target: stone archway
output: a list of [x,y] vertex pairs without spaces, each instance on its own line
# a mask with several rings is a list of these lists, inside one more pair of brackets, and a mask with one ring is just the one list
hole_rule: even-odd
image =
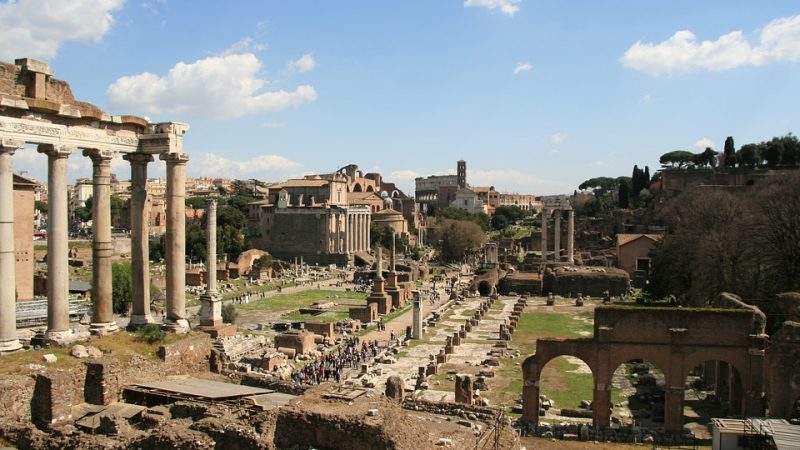
[[352,192],[362,192],[362,188],[360,184],[361,183],[356,183],[353,185]]
[[594,316],[595,334],[591,339],[537,339],[536,353],[523,362],[523,421],[537,423],[539,418],[539,386],[542,367],[551,359],[560,355],[572,355],[586,362],[594,373],[593,422],[595,426],[606,427],[610,425],[611,386],[614,369],[627,361],[637,359],[650,360],[663,370],[665,382],[664,405],[664,428],[672,432],[679,432],[682,427],[683,404],[685,375],[695,366],[712,357],[723,358],[742,370],[739,374],[743,386],[747,386],[741,400],[743,413],[760,417],[764,413],[760,394],[763,390],[765,335],[760,312],[737,300],[725,309],[695,309],[640,307],[596,307]]
[[481,296],[487,296],[491,294],[491,286],[489,282],[485,280],[480,282],[478,286],[478,290]]

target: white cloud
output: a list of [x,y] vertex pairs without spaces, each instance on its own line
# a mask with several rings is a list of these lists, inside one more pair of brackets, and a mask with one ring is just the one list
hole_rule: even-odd
[[522,0],[465,0],[463,4],[466,7],[482,7],[491,10],[497,9],[508,16],[512,16],[520,10],[518,4]]
[[251,53],[209,57],[189,64],[178,62],[164,77],[147,72],[117,79],[106,91],[109,103],[115,108],[142,114],[184,114],[222,118],[232,118],[248,114],[271,113],[290,108],[296,108],[316,100],[317,94],[313,86],[307,85],[298,86],[294,91],[281,90],[260,92],[268,82],[257,75],[261,68],[261,62]]
[[298,59],[293,61],[289,61],[285,70],[284,69],[284,73],[289,74],[297,72],[298,73],[304,73],[313,70],[316,66],[316,62],[311,54],[305,54]]
[[741,31],[734,31],[721,36],[716,40],[698,42],[694,33],[687,30],[678,31],[670,38],[657,44],[637,42],[628,49],[621,58],[622,64],[629,68],[646,72],[654,75],[699,69],[714,71],[726,70],[745,65],[761,65],[776,62],[794,62],[800,59],[800,15],[775,19],[763,28],[757,45],[750,44]]
[[704,137],[695,142],[693,145],[696,149],[703,150],[706,148],[712,148],[714,147],[714,143],[711,139]]
[[513,74],[517,74],[528,71],[532,69],[532,65],[529,63],[518,62],[513,71]]
[[652,98],[650,94],[645,94],[644,96],[643,94],[641,101],[644,103],[650,103],[652,99]]
[[514,170],[475,170],[468,171],[467,180],[470,185],[479,186],[494,186],[497,191],[502,192],[514,192],[522,194],[547,195],[552,194],[571,193],[574,188],[569,184],[561,181],[549,180],[540,178]]
[[262,43],[255,42],[252,37],[244,37],[220,53],[219,56],[225,56],[246,53],[254,53],[263,51],[267,49],[267,45]]
[[13,62],[15,58],[29,57],[48,60],[55,57],[61,44],[65,41],[99,42],[110,29],[115,21],[112,13],[122,8],[123,0],[20,0],[0,3],[0,60]]
[[393,171],[385,177],[385,181],[394,183],[407,195],[414,196],[415,186],[415,178],[422,176],[421,174],[412,170],[405,169]]
[[190,155],[191,159],[187,165],[187,171],[191,176],[220,177],[240,179],[254,178],[266,181],[277,181],[299,176],[303,165],[279,155],[261,155],[241,161],[226,158],[217,154],[208,152],[195,155]]
[[550,142],[554,144],[558,144],[564,141],[568,138],[568,134],[564,132],[557,132],[550,137]]

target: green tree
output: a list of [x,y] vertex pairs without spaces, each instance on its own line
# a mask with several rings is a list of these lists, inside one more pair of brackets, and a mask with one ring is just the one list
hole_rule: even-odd
[[724,145],[723,156],[723,164],[727,167],[734,167],[737,161],[736,161],[734,140],[732,136],[728,136],[725,141]]
[[474,222],[461,220],[440,219],[437,223],[432,232],[430,241],[440,253],[441,257],[444,261],[453,262],[462,261],[467,254],[480,248],[486,240],[486,236],[482,228]]
[[48,209],[48,206],[47,202],[39,201],[35,201],[35,209],[43,213],[47,213]]
[[780,165],[782,161],[782,157],[784,153],[784,146],[782,141],[774,137],[770,142],[763,144],[763,159],[765,160],[768,167],[776,167]]
[[747,144],[742,146],[740,150],[736,154],[736,160],[739,165],[743,167],[754,167],[758,165],[762,158],[760,146],[756,144]]
[[118,314],[127,310],[127,304],[131,303],[132,281],[131,263],[126,261],[112,263],[112,301],[113,311]]
[[716,160],[718,153],[709,147],[707,147],[703,152],[698,154],[694,155],[692,162],[697,166],[704,167],[713,167]]
[[690,152],[682,150],[677,150],[675,151],[667,152],[660,157],[659,162],[664,166],[676,166],[680,168],[689,165],[693,160],[694,154]]
[[630,194],[628,184],[623,182],[620,182],[618,190],[618,204],[619,208],[626,209],[629,207]]

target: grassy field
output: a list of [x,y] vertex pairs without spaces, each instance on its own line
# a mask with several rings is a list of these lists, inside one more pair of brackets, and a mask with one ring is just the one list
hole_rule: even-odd
[[245,311],[251,311],[268,310],[266,311],[296,310],[300,308],[309,306],[316,302],[323,302],[330,301],[339,304],[345,303],[350,304],[362,304],[366,297],[366,293],[358,292],[346,292],[331,290],[319,290],[313,289],[296,293],[288,294],[281,294],[268,298],[262,299],[246,304],[237,305],[237,309]]
[[[525,358],[535,353],[535,343],[537,338],[579,338],[593,330],[589,313],[572,314],[549,312],[536,312],[528,311],[522,315],[510,344],[521,351],[520,359],[501,359],[501,365],[495,371],[503,388],[493,390],[487,393],[492,404],[509,406],[515,403],[522,391],[522,380],[521,365]],[[545,367],[542,374],[542,393],[555,401],[556,407],[576,407],[581,400],[591,400],[593,380],[591,373],[582,373],[577,365],[562,357],[551,360]]]

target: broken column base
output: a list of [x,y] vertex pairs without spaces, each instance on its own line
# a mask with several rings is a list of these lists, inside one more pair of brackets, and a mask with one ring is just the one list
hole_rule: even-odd
[[100,336],[104,336],[115,332],[119,330],[118,325],[114,322],[103,322],[101,323],[91,323],[89,327],[89,332],[93,335]]
[[51,345],[62,346],[66,346],[79,339],[79,335],[70,330],[55,331],[53,330],[47,330],[44,335],[44,340],[47,344]]
[[0,341],[0,354],[14,352],[22,349],[22,345],[17,338]]
[[164,321],[162,327],[165,331],[173,333],[180,334],[189,332],[190,328],[188,321],[186,319],[168,320],[170,319]]
[[129,323],[127,327],[130,330],[134,330],[150,324],[156,323],[151,314],[146,314],[144,315],[131,315]]

